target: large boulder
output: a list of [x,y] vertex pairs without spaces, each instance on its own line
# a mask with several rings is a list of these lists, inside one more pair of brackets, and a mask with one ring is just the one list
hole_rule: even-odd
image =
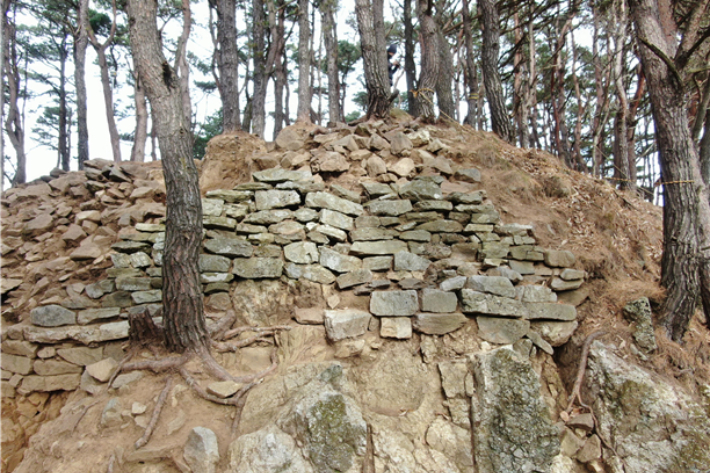
[[472,424],[477,426],[473,433],[475,437],[475,462],[478,473],[523,472],[542,472],[549,471],[554,458],[559,452],[560,447],[557,430],[551,422],[547,406],[540,394],[540,380],[528,359],[521,356],[508,345],[487,353],[476,355],[474,359],[474,371],[476,383],[475,395],[472,399]]
[[600,433],[606,441],[616,446],[616,451],[623,459],[625,473],[658,472],[680,472],[703,471],[710,465],[710,427],[707,409],[699,405],[676,383],[672,384],[660,377],[626,361],[615,354],[612,349],[596,340],[591,346],[586,381],[588,397],[594,400],[593,408],[599,422]]

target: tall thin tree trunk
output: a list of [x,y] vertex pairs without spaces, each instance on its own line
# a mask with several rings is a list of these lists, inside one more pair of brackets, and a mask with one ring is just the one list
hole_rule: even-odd
[[284,65],[286,52],[285,51],[285,7],[282,0],[280,0],[278,11],[276,9],[276,5],[272,2],[269,6],[269,16],[271,25],[273,42],[272,48],[275,48],[274,53],[275,96],[274,118],[275,122],[274,127],[274,137],[283,129],[285,121],[284,108],[284,93],[287,82],[287,72]]
[[491,114],[492,131],[505,141],[514,143],[514,136],[506,108],[503,90],[499,70],[500,30],[500,19],[497,7],[494,0],[479,0],[478,6],[482,21],[483,31],[482,62],[483,76],[486,92]]
[[69,113],[67,92],[66,87],[67,80],[66,69],[66,63],[68,58],[66,34],[62,39],[60,48],[59,93],[58,152],[61,168],[65,171],[70,171],[70,150],[68,144],[69,123],[67,118]]
[[336,27],[334,16],[336,4],[335,0],[326,0],[320,3],[321,13],[321,21],[325,43],[327,61],[328,91],[328,105],[329,121],[333,123],[342,122],[342,114],[340,106],[340,84],[338,70],[338,45]]
[[100,74],[103,92],[106,117],[109,130],[113,158],[114,162],[121,162],[120,139],[115,119],[113,93],[109,76],[109,66],[106,55],[106,50],[113,41],[115,36],[116,28],[116,7],[115,0],[112,0],[112,7],[113,19],[110,32],[108,38],[103,43],[99,42],[91,28],[87,23],[87,30],[89,39],[97,54],[100,68]]
[[311,66],[311,51],[309,44],[311,33],[309,18],[309,0],[298,0],[298,23],[299,27],[298,58],[298,96],[297,121],[307,122],[311,122],[310,114],[311,106],[311,88],[309,83]]
[[[18,61],[15,22],[10,22],[8,14],[12,3],[8,0],[3,0],[3,16],[2,21],[3,25],[2,52],[4,68],[4,76],[7,80],[8,102],[8,112],[4,124],[5,130],[15,151],[16,159],[16,170],[12,180],[12,185],[23,184],[26,180],[26,158],[24,136],[24,123],[22,114],[19,107],[21,76]],[[5,176],[3,172],[0,178],[4,180]],[[4,154],[0,158],[4,162]]]
[[183,25],[181,34],[178,40],[175,62],[175,69],[180,81],[182,95],[181,99],[183,112],[189,125],[188,130],[192,136],[192,110],[190,94],[189,77],[189,65],[187,59],[187,46],[192,24],[192,18],[190,6],[190,0],[182,0],[182,7]]
[[445,114],[451,121],[456,121],[456,109],[452,92],[452,80],[454,76],[453,59],[451,51],[451,46],[442,33],[442,25],[437,23],[436,43],[439,54],[439,72],[435,87],[440,114]]
[[217,13],[217,66],[219,73],[218,89],[222,103],[223,117],[223,133],[229,133],[234,132],[240,128],[240,116],[238,74],[238,60],[236,17],[236,0],[210,0],[210,4],[216,7]]
[[86,52],[88,44],[88,36],[87,32],[88,20],[89,0],[80,0],[78,4],[78,23],[74,38],[74,56],[75,72],[74,77],[76,93],[76,98],[78,134],[77,148],[78,154],[78,169],[83,169],[83,163],[90,159],[89,154],[89,146],[87,102],[87,94],[85,76],[85,70]]
[[403,0],[404,45],[405,46],[404,59],[404,67],[407,90],[407,97],[408,113],[413,116],[418,116],[418,103],[415,97],[416,81],[416,68],[414,60],[414,28],[412,22],[412,4],[413,0]]
[[[267,53],[265,39],[266,20],[263,0],[253,0],[252,8],[253,14],[253,48],[252,52],[253,58],[253,97],[250,102],[251,108],[251,116],[252,132],[256,135],[262,138],[264,137],[265,117],[265,103],[267,82],[266,61],[266,57]],[[246,117],[243,121],[247,122]]]
[[625,33],[627,22],[624,0],[618,1],[618,7],[614,5],[614,16],[613,20],[616,30],[614,36],[615,51],[614,58],[614,80],[617,98],[618,102],[614,124],[614,176],[620,189],[625,190],[631,188],[630,179],[628,140],[628,132],[627,128],[629,111],[629,104],[625,88],[624,77],[626,59],[625,54]]
[[472,14],[469,8],[468,0],[463,0],[462,17],[462,26],[464,38],[465,54],[464,79],[467,89],[467,96],[468,112],[463,122],[475,128],[477,125],[477,120],[479,112],[478,105],[478,99],[479,87],[477,75],[477,67],[475,61],[475,56],[471,20]]
[[134,98],[136,113],[136,124],[133,145],[131,155],[131,161],[143,162],[145,159],[145,150],[147,138],[148,112],[144,88],[139,78],[136,73],[134,80]]
[[433,122],[436,118],[433,100],[433,96],[438,78],[439,70],[439,53],[437,45],[437,28],[436,23],[433,17],[433,0],[418,0],[418,12],[420,27],[421,67],[418,95],[418,105],[420,112],[420,116],[424,122]]
[[356,0],[356,13],[361,42],[361,47],[366,84],[368,95],[368,107],[365,119],[384,118],[389,117],[389,110],[394,97],[390,97],[389,86],[383,18],[383,0]]
[[203,310],[203,299],[198,267],[198,259],[202,244],[202,209],[197,170],[192,156],[192,137],[184,111],[180,79],[164,57],[156,22],[157,2],[136,0],[128,0],[131,49],[136,60],[138,76],[142,79],[151,104],[160,146],[167,193],[166,240],[163,261],[163,313],[167,348],[172,351],[183,352],[207,346],[208,337]]

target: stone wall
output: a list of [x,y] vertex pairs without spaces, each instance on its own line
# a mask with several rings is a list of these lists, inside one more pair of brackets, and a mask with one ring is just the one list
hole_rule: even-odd
[[[243,280],[306,280],[330,288],[327,306],[293,306],[292,318],[299,324],[324,324],[329,340],[339,343],[339,356],[357,356],[365,345],[362,335],[376,330],[383,339],[411,339],[413,331],[442,336],[476,320],[479,337],[494,344],[511,344],[525,336],[546,353],[567,341],[577,327],[575,306],[559,302],[558,296],[581,287],[586,274],[574,268],[575,258],[571,252],[545,249],[537,246],[532,226],[501,222],[499,213],[480,187],[480,173],[474,169],[460,169],[455,178],[474,185],[457,188],[440,176],[422,176],[390,182],[362,182],[357,192],[337,185],[326,185],[320,175],[276,167],[253,173],[254,182],[238,185],[233,189],[208,191],[203,201],[205,240],[199,264],[207,305],[224,311],[232,308],[231,297]],[[162,258],[165,238],[163,219],[157,214],[151,223],[137,223],[132,232],[122,231],[110,257],[112,264],[101,280],[71,290],[69,299],[46,300],[30,312],[30,323],[9,327],[2,345],[4,382],[24,395],[34,391],[71,390],[105,380],[107,354],[128,336],[128,312],[148,309],[152,315],[160,310]],[[78,225],[102,220],[102,213],[88,209],[74,216]],[[77,261],[98,257],[85,245],[74,251]],[[354,297],[370,299],[354,308],[347,303]],[[329,161],[321,159],[319,166],[328,168]]]

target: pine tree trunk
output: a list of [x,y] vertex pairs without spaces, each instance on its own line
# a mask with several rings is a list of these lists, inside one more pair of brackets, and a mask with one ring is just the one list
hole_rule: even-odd
[[412,24],[412,0],[403,0],[403,5],[404,9],[403,13],[405,46],[404,65],[405,75],[407,87],[407,97],[408,113],[413,116],[418,116],[418,104],[414,93],[416,86],[416,68],[414,60],[414,28]]
[[479,86],[477,78],[477,67],[475,63],[475,55],[473,43],[473,38],[471,22],[471,12],[469,8],[468,0],[463,0],[462,17],[462,27],[464,38],[465,54],[464,75],[464,79],[467,89],[467,98],[468,110],[464,122],[472,127],[476,128],[479,111],[478,110],[478,92]]
[[183,113],[186,118],[186,122],[191,135],[192,135],[192,110],[190,94],[189,71],[189,65],[187,59],[187,46],[192,24],[192,18],[190,6],[190,0],[182,0],[181,5],[183,20],[183,25],[181,35],[178,40],[175,63],[174,67],[180,81],[182,97],[181,95]]
[[163,310],[166,344],[171,351],[182,352],[206,345],[208,338],[203,310],[203,297],[198,268],[198,261],[202,239],[202,210],[197,171],[192,156],[192,138],[183,108],[183,95],[177,74],[164,58],[156,22],[156,1],[128,0],[131,49],[136,61],[138,74],[142,81],[151,104],[154,123],[158,137],[167,192],[166,239],[163,261]]
[[499,70],[500,28],[500,17],[494,0],[479,0],[478,6],[482,21],[483,31],[483,42],[481,55],[482,59],[482,70],[486,93],[491,113],[492,131],[502,139],[508,142],[514,142],[514,137],[505,104],[504,95]]
[[78,168],[81,170],[85,161],[90,159],[89,155],[88,130],[87,95],[85,76],[85,72],[86,52],[88,44],[88,36],[87,32],[88,22],[88,18],[89,0],[80,0],[78,6],[78,25],[74,39],[74,56],[75,72],[74,76],[76,93],[77,121],[78,133],[77,152],[78,150]]
[[371,4],[369,0],[356,0],[356,13],[361,42],[361,47],[367,92],[368,92],[368,107],[365,119],[377,119],[388,118],[392,101],[389,95],[389,80],[388,76],[384,30],[382,24],[383,4],[382,0],[373,0]]
[[[667,58],[676,57],[677,49],[673,34],[668,34],[670,29],[661,25],[658,15],[660,8],[656,0],[630,0],[631,15],[635,24],[639,52],[644,69],[652,105],[662,176],[664,183],[664,250],[661,262],[661,283],[666,289],[666,297],[661,310],[660,323],[674,341],[681,342],[695,310],[697,298],[701,296],[706,318],[710,317],[710,204],[708,190],[703,181],[699,163],[698,151],[692,138],[686,111],[684,107],[684,88],[678,77],[659,56],[659,52]],[[649,48],[649,43],[656,51]]]
[[426,123],[434,122],[436,118],[433,100],[434,92],[438,78],[439,70],[439,52],[437,46],[437,27],[432,15],[433,5],[433,0],[418,0],[418,13],[420,25],[421,69],[418,92],[418,105],[421,119]]
[[[21,77],[16,45],[16,31],[14,22],[10,23],[8,14],[11,2],[7,0],[3,0],[3,16],[2,20],[3,26],[2,46],[4,77],[7,81],[8,103],[8,110],[5,119],[4,128],[15,151],[16,159],[16,171],[12,181],[13,186],[25,183],[26,179],[26,158],[24,138],[24,126],[19,106]],[[4,156],[0,156],[0,160],[4,161]],[[0,176],[4,181],[4,173]]]
[[146,101],[145,91],[140,79],[136,76],[134,79],[134,98],[136,113],[136,122],[133,145],[131,155],[131,161],[143,162],[145,159],[145,150],[147,139],[148,111]]
[[222,104],[223,114],[223,133],[229,133],[237,131],[240,127],[240,116],[238,74],[238,59],[236,16],[236,0],[214,0],[210,2],[216,4],[217,16],[217,43],[219,47],[217,54],[217,66],[219,73],[219,92]]
[[[264,137],[265,117],[265,106],[267,79],[266,66],[266,49],[265,36],[266,20],[263,0],[253,0],[252,8],[253,14],[253,48],[252,52],[253,56],[253,96],[250,102],[251,108],[250,122],[252,126],[252,133],[262,138]],[[246,117],[243,121],[247,122]]]
[[452,93],[452,80],[454,76],[453,59],[451,52],[451,46],[442,33],[442,25],[437,22],[436,42],[439,54],[439,70],[435,87],[440,115],[447,116],[451,121],[456,121],[456,110]]
[[336,4],[334,0],[326,0],[321,3],[322,26],[323,30],[327,60],[328,92],[328,104],[329,122],[335,123],[342,121],[342,113],[340,107],[340,85],[337,64],[338,66],[338,45],[334,12]]
[[58,137],[58,155],[61,168],[65,171],[70,171],[70,160],[71,156],[68,144],[68,136],[70,124],[68,121],[68,113],[69,115],[66,85],[67,81],[66,68],[66,64],[68,57],[66,41],[66,35],[62,40],[60,47],[60,51],[59,90],[59,98]]
[[279,4],[272,2],[268,3],[269,22],[272,41],[268,62],[273,65],[273,69],[275,77],[274,96],[274,137],[283,129],[284,118],[284,90],[287,79],[287,74],[283,66],[282,59],[285,54],[285,9],[281,0]]
[[298,0],[298,23],[299,27],[298,58],[298,94],[297,121],[306,122],[311,122],[310,114],[311,106],[311,88],[309,83],[310,79],[311,61],[311,50],[309,47],[310,35],[311,31],[310,29],[308,7],[309,9],[309,0]]

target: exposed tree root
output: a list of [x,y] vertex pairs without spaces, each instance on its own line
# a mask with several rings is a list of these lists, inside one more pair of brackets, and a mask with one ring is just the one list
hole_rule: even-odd
[[124,357],[119,363],[114,372],[108,381],[107,388],[110,389],[113,383],[116,378],[122,371],[126,363],[131,360],[137,351],[139,347],[132,347]]
[[[186,352],[182,355],[162,358],[158,349],[154,345],[142,343],[139,338],[131,339],[131,349],[117,367],[108,384],[109,388],[121,372],[137,370],[148,370],[158,373],[173,370],[178,372],[190,388],[200,397],[216,404],[235,407],[236,412],[232,424],[232,435],[236,435],[242,410],[245,404],[249,390],[258,384],[278,367],[277,349],[279,345],[278,333],[285,330],[291,330],[291,326],[255,327],[249,326],[230,329],[237,317],[234,311],[228,311],[226,315],[210,329],[210,345]],[[232,352],[260,341],[273,343],[274,347],[271,354],[271,365],[260,372],[243,376],[233,376],[215,360],[210,351],[209,346],[213,347],[218,352]],[[231,381],[243,386],[231,397],[224,399],[208,393],[185,367],[186,363],[195,356],[199,358],[206,373],[222,381]],[[168,394],[174,383],[173,376],[168,374],[165,386],[161,392],[143,436],[134,444],[137,449],[147,444],[157,423]],[[154,359],[133,362],[129,362],[141,347],[152,349]],[[227,341],[245,332],[254,332],[253,336],[229,343]],[[135,318],[141,322],[140,327],[145,327],[145,316]],[[154,333],[154,330],[145,330],[140,333]]]
[[173,375],[168,375],[165,386],[162,391],[155,406],[149,423],[145,430],[144,434],[135,444],[136,449],[140,448],[147,444],[157,423],[159,416],[167,397],[168,393],[173,385]]
[[581,387],[586,369],[589,352],[592,343],[595,339],[608,333],[606,330],[599,330],[590,334],[586,339],[580,356],[580,360],[576,378],[572,391],[569,397],[567,409],[564,411],[567,419],[572,411],[576,400],[580,406],[584,408],[591,414],[594,424],[594,429],[603,445],[610,450],[624,463],[623,459],[617,452],[613,446],[602,435],[599,422],[591,406],[584,403],[581,397]]
[[233,325],[237,318],[236,313],[232,310],[228,310],[225,316],[224,316],[215,324],[209,330],[210,335],[213,341],[223,340],[224,332],[228,329]]
[[583,346],[576,378],[571,395],[569,396],[567,409],[564,411],[568,416],[573,409],[575,400],[577,400],[580,406],[584,407],[591,410],[590,407],[583,403],[580,392],[586,369],[587,361],[590,348],[592,341],[601,336],[606,334],[607,332],[603,330],[599,330],[589,335],[586,339]]
[[82,410],[80,414],[75,422],[73,427],[72,428],[71,433],[73,434],[77,427],[90,408],[97,404],[100,400],[97,400],[92,403],[82,408]]

